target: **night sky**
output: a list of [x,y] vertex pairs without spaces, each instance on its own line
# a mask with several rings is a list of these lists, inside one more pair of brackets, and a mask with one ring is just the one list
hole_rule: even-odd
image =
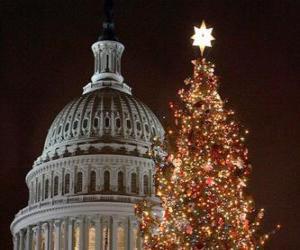
[[[300,249],[300,218],[299,214],[300,198],[300,146],[299,126],[300,122],[299,109],[300,88],[299,59],[299,20],[296,20],[300,10],[298,1],[253,1],[147,0],[115,0],[115,15],[117,34],[121,41],[126,47],[122,62],[122,72],[126,81],[133,89],[134,95],[148,104],[165,124],[168,119],[168,102],[176,99],[177,90],[183,86],[183,80],[193,72],[190,62],[197,54],[190,38],[193,33],[193,25],[199,25],[204,18],[208,26],[214,28],[213,34],[216,39],[213,48],[208,50],[208,58],[215,62],[217,72],[222,82],[220,90],[222,97],[229,100],[228,106],[236,111],[238,120],[250,130],[248,144],[253,170],[249,189],[249,193],[253,195],[258,207],[266,208],[265,227],[267,231],[280,222],[284,228],[272,238],[266,249],[279,250],[292,250]],[[15,213],[27,204],[28,193],[25,183],[25,175],[31,168],[33,162],[41,153],[48,128],[58,112],[72,99],[81,95],[82,88],[89,80],[93,72],[93,57],[90,47],[101,33],[102,7],[101,1],[38,1],[1,1],[0,57],[1,63],[1,149],[0,246],[1,250],[12,249],[9,225]]]

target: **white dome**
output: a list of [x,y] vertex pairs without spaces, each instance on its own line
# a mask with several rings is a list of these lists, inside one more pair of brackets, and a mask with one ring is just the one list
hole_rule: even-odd
[[162,139],[164,135],[163,127],[157,118],[153,113],[145,104],[128,94],[111,88],[102,88],[88,93],[74,100],[67,104],[54,120],[48,132],[42,156],[38,159],[37,164],[57,158],[63,155],[74,155],[87,154],[91,151],[93,154],[102,152],[116,154],[120,154],[120,150],[125,151],[122,153],[127,155],[140,153],[144,154],[151,144],[151,140],[155,137]]

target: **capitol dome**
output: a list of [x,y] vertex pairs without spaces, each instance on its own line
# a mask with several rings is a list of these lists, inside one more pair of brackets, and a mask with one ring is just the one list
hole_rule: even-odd
[[29,190],[28,205],[17,213],[11,225],[11,230],[13,237],[14,249],[20,250],[143,250],[143,239],[139,232],[139,224],[135,214],[135,204],[146,198],[156,204],[157,215],[161,213],[160,203],[155,194],[154,176],[155,172],[155,163],[149,155],[153,140],[164,140],[164,130],[158,119],[145,104],[132,96],[131,89],[124,81],[121,71],[121,58],[124,47],[115,36],[112,18],[112,0],[105,0],[106,20],[103,24],[103,35],[91,46],[95,59],[94,73],[90,81],[83,89],[83,95],[68,103],[56,117],[49,129],[42,154],[37,159],[26,177],[26,183]]
[[164,133],[162,126],[157,118],[149,108],[142,102],[132,96],[132,95],[119,90],[107,87],[89,92],[67,104],[57,116],[54,120],[48,132],[42,156],[38,159],[37,163],[39,163],[57,158],[64,154],[75,155],[99,152],[103,152],[116,154],[123,150],[125,154],[140,155],[146,154],[154,137],[162,140]]

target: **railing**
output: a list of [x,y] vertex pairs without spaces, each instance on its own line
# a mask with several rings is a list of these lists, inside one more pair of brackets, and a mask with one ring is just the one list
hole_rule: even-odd
[[[29,212],[49,206],[58,205],[87,202],[100,202],[98,201],[107,202],[112,202],[135,203],[139,202],[143,197],[128,196],[120,195],[111,195],[96,194],[92,195],[79,195],[60,198],[54,198],[31,205],[28,206],[18,212],[15,217],[17,218],[18,217]],[[157,198],[153,197],[152,196],[153,201],[157,201]]]

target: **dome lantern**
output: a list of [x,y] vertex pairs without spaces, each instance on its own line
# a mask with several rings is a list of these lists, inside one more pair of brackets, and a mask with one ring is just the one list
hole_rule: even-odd
[[94,65],[94,73],[91,78],[91,82],[86,85],[83,89],[83,94],[93,91],[97,89],[105,88],[109,87],[126,93],[131,95],[131,88],[127,84],[123,82],[125,80],[121,74],[121,60],[122,54],[124,50],[124,45],[120,43],[115,35],[114,28],[114,23],[112,18],[113,14],[112,9],[113,5],[112,0],[106,0],[104,5],[105,19],[103,23],[103,31],[97,42],[96,42],[91,46],[94,56],[95,60]]

